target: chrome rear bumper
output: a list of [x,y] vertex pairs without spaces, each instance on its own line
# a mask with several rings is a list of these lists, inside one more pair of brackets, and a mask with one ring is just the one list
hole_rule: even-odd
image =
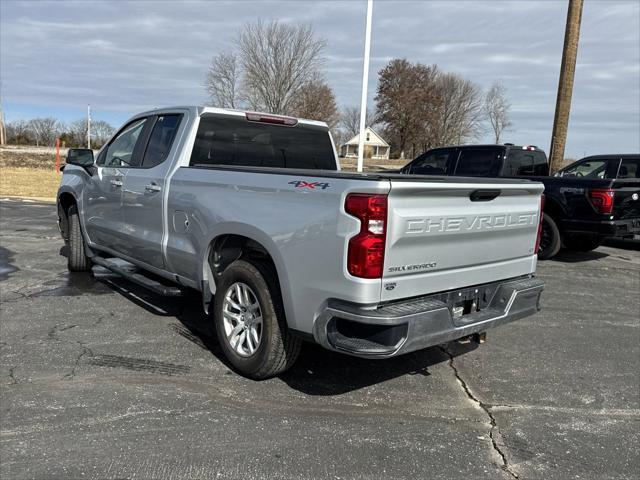
[[[383,358],[395,356],[462,338],[531,315],[540,310],[540,298],[545,283],[532,277],[527,277],[417,298],[380,306],[364,306],[338,301],[330,301],[327,307],[314,324],[314,339],[320,344],[329,349],[367,358]],[[455,298],[469,298],[467,307],[456,307]],[[470,310],[465,315],[453,317],[452,311],[462,309]],[[484,295],[486,300],[471,300],[475,290],[476,295]],[[477,311],[480,302],[484,307]]]

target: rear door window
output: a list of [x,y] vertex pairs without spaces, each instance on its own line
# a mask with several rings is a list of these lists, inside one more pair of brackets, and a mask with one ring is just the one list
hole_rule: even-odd
[[539,151],[521,150],[513,148],[509,150],[503,171],[503,176],[544,176],[548,175],[548,164],[544,153]]
[[333,148],[327,128],[308,125],[284,126],[249,121],[242,117],[206,115],[201,118],[190,162],[191,166],[224,165],[286,168],[336,170],[336,162]]
[[640,178],[640,159],[623,159],[619,168],[617,178],[623,179],[627,178],[631,178],[635,179]]
[[455,159],[455,149],[440,149],[438,150],[428,151],[421,155],[411,162],[408,169],[408,173],[414,174],[437,175],[446,175],[447,173],[449,162]]
[[158,116],[151,133],[142,164],[143,167],[148,168],[153,167],[161,163],[167,158],[180,123],[181,115],[176,114],[172,115],[162,115]]
[[490,148],[462,148],[456,166],[455,175],[460,176],[495,177],[499,175],[501,160],[504,151],[502,149]]

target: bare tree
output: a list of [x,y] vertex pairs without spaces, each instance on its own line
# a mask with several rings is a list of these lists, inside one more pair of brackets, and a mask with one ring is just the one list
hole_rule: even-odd
[[439,145],[460,144],[478,137],[482,130],[482,118],[483,114],[482,103],[482,96],[480,88],[472,82],[452,73],[446,73],[440,72],[436,80],[436,86],[438,99],[435,117],[431,125],[431,131],[433,145]]
[[[359,133],[360,112],[360,108],[355,106],[348,106],[343,109],[340,116],[340,127],[345,136],[350,139]],[[376,124],[376,118],[373,111],[367,109],[365,116],[365,125],[368,127],[374,127]]]
[[339,121],[339,114],[334,94],[330,87],[322,79],[315,79],[303,85],[293,102],[292,109],[289,114],[299,117],[313,120],[317,120],[326,122],[330,129],[334,129],[337,125]]
[[59,123],[57,119],[50,117],[38,118],[31,119],[28,123],[29,128],[32,133],[32,136],[37,146],[44,145],[51,146],[55,143],[55,139],[59,132]]
[[486,93],[484,101],[484,107],[486,115],[490,123],[494,136],[496,144],[500,143],[501,137],[503,132],[512,125],[509,114],[510,104],[506,97],[506,89],[500,82],[494,82]]
[[108,141],[115,131],[115,128],[107,122],[103,120],[93,121],[91,125],[92,141],[92,147],[99,148],[103,145]]
[[79,119],[65,126],[65,138],[67,141],[67,146],[74,147],[82,147],[86,146],[87,132],[87,119]]
[[213,105],[224,108],[240,108],[240,70],[237,55],[233,53],[221,53],[214,57],[206,75],[205,88]]
[[260,22],[245,25],[239,36],[238,44],[241,63],[243,70],[243,88],[247,102],[251,108],[277,114],[285,114],[291,110],[297,95],[306,83],[315,78],[322,62],[321,56],[325,46],[324,40],[315,38],[313,28],[309,25],[294,26],[282,24],[276,21],[266,23]]
[[22,120],[18,120],[7,123],[6,127],[7,143],[12,144],[28,144],[32,143],[33,139],[32,133],[29,127],[29,122]]

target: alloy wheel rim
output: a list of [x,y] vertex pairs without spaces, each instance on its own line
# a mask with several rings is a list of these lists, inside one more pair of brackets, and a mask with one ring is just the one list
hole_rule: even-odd
[[225,294],[222,311],[224,331],[229,346],[239,355],[243,357],[248,357],[254,354],[260,346],[263,329],[263,320],[261,308],[257,297],[251,288],[243,282],[236,282],[229,287]]

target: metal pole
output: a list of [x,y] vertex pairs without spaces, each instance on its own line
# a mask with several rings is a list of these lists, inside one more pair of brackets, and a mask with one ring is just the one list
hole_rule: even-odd
[[2,83],[0,80],[0,145],[5,145],[7,140],[6,137],[6,133],[4,117],[2,106]]
[[367,93],[370,54],[371,32],[373,0],[368,0],[367,7],[365,42],[363,72],[361,106],[360,118],[359,139],[358,153],[357,172],[363,172],[364,148],[366,121]]
[[87,148],[91,150],[91,122],[90,105],[88,105],[87,108]]
[[60,171],[60,138],[58,137],[55,144],[56,146],[55,166],[55,169],[58,174]]
[[564,155],[571,104],[579,39],[580,28],[583,5],[583,0],[569,0],[563,51],[553,128],[550,150],[550,172],[553,173],[561,168],[564,160]]

